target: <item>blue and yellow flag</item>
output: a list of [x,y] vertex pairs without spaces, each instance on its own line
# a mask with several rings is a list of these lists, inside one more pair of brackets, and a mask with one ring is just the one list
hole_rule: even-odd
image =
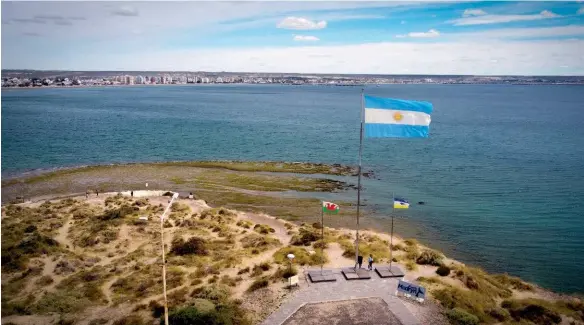
[[410,204],[409,203],[407,200],[400,198],[394,198],[394,209],[408,209]]
[[428,137],[433,105],[428,102],[375,97],[371,96],[364,96],[365,134],[366,137]]

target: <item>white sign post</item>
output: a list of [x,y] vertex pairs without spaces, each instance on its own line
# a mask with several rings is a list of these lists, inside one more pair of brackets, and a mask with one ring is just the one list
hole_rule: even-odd
[[425,297],[426,289],[423,287],[415,284],[409,283],[405,281],[399,280],[396,292],[396,296],[399,296],[400,291],[406,297],[417,301],[421,303],[424,301]]

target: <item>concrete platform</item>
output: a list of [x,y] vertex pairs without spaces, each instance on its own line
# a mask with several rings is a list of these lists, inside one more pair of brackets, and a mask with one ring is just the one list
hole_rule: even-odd
[[371,279],[371,274],[369,273],[371,272],[366,269],[359,269],[355,270],[354,268],[351,267],[347,268],[343,268],[341,272],[344,276],[346,280],[366,280]]
[[311,270],[307,272],[308,276],[313,283],[324,282],[332,282],[336,281],[336,278],[332,270]]
[[391,266],[391,269],[389,265],[382,265],[380,266],[376,266],[375,269],[376,273],[382,278],[402,277],[405,275],[403,271],[398,266],[394,265]]

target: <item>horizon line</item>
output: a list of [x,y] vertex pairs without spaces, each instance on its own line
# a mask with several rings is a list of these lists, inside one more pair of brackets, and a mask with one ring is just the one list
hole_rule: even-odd
[[208,71],[198,70],[194,71],[182,70],[76,70],[44,69],[1,69],[2,72],[7,71],[12,71],[16,72],[20,71],[41,72],[63,72],[67,73],[78,72],[104,72],[127,73],[133,72],[168,73],[192,73],[233,74],[279,74],[283,75],[287,74],[306,75],[322,75],[326,76],[330,75],[339,76],[440,76],[463,77],[584,77],[584,75],[558,75],[536,74],[531,75],[515,74],[499,74],[495,75],[481,74],[420,74],[416,73],[408,74],[395,74],[347,73],[328,73],[284,72],[254,72],[232,71]]

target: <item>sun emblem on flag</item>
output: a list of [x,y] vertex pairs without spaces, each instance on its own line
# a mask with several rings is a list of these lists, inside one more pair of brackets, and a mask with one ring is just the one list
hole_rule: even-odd
[[399,112],[395,112],[393,116],[394,120],[399,121],[403,119],[403,115]]

